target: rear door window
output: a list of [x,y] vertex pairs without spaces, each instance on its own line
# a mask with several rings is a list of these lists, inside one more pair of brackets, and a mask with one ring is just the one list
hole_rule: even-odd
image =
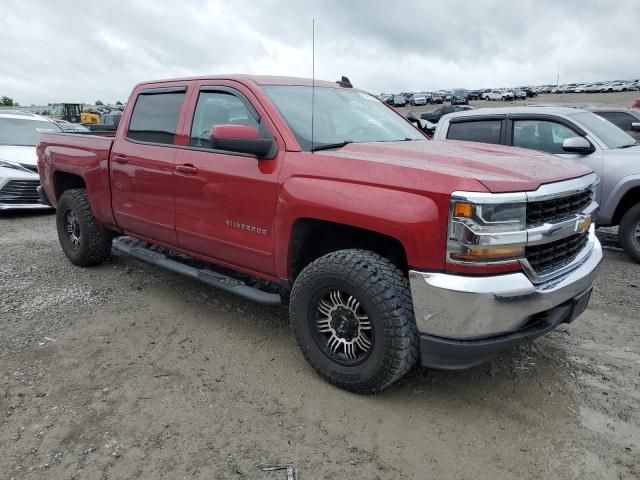
[[501,130],[502,120],[479,120],[477,121],[468,121],[451,123],[447,135],[447,139],[454,140],[460,140],[496,144],[500,143]]
[[127,135],[130,139],[144,142],[174,145],[180,110],[185,96],[185,91],[172,91],[165,93],[141,93],[138,97],[132,115]]

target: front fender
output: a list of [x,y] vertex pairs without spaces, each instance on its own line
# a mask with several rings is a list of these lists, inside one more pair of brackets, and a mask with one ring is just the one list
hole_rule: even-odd
[[281,278],[288,278],[289,241],[295,221],[304,218],[327,221],[364,229],[383,234],[398,240],[404,247],[408,262],[411,267],[433,270],[440,270],[444,268],[444,253],[446,237],[446,214],[439,214],[448,210],[448,199],[430,198],[420,194],[391,189],[379,186],[366,185],[326,179],[303,177],[292,177],[283,184],[278,199],[275,229],[277,247],[276,266],[277,275]]
[[[605,225],[609,225],[613,223],[613,218],[615,214],[616,210],[622,199],[631,189],[640,187],[640,174],[635,174],[633,175],[626,176],[619,180],[611,190],[608,196],[602,202],[598,216],[599,221],[597,222]],[[606,192],[603,192],[603,199]]]

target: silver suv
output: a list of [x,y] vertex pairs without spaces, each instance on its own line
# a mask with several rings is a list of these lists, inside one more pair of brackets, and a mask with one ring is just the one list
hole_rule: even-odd
[[640,263],[640,143],[612,123],[591,112],[573,108],[555,107],[514,107],[509,108],[488,108],[455,113],[444,116],[439,122],[434,135],[434,140],[462,140],[507,145],[537,150],[573,159],[592,168],[602,180],[598,194],[599,211],[598,226],[619,226],[619,234],[622,247],[631,258]]

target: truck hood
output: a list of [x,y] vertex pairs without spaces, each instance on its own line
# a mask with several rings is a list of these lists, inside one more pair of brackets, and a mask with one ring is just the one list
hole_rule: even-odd
[[636,174],[640,173],[640,144],[632,147],[604,150],[605,165],[608,164],[607,160],[615,161],[618,165],[621,161],[624,165],[626,173],[631,174]]
[[0,145],[0,160],[4,160],[25,165],[36,166],[37,163],[36,146],[16,146]]
[[350,144],[338,150],[321,152],[333,156],[377,162],[475,180],[483,184],[492,193],[536,190],[540,185],[583,176],[592,172],[590,168],[573,161],[548,154],[525,149],[473,142],[449,141],[414,141],[359,143]]

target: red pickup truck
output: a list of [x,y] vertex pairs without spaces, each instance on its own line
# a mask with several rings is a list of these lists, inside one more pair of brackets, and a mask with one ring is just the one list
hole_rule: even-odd
[[452,369],[476,365],[506,348],[537,337],[575,318],[585,309],[602,254],[591,220],[597,210],[594,193],[599,180],[589,169],[571,161],[531,151],[476,143],[429,141],[403,117],[367,93],[344,84],[279,77],[217,76],[142,83],[134,88],[114,138],[77,134],[43,134],[37,152],[43,199],[57,208],[57,228],[63,251],[74,265],[89,266],[105,261],[113,248],[146,261],[260,302],[288,304],[293,330],[305,358],[322,377],[343,388],[362,393],[378,392],[400,378],[419,360],[428,367]]

